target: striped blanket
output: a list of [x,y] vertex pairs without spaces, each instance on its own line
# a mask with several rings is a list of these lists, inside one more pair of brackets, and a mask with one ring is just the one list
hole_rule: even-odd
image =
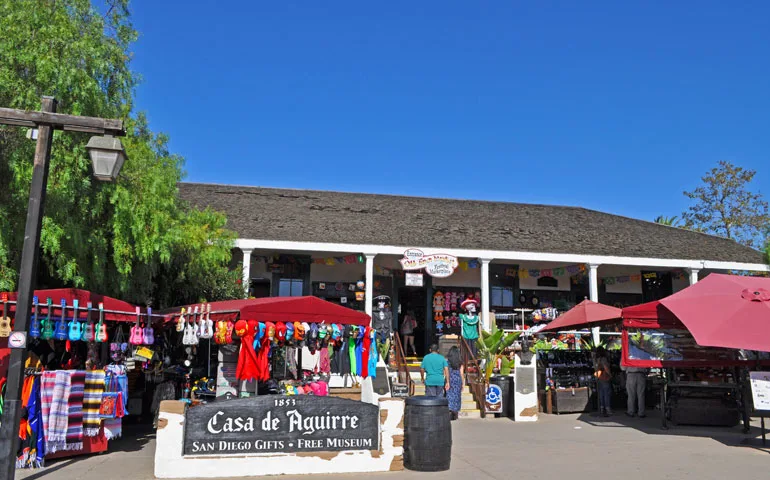
[[46,452],[52,453],[65,448],[67,439],[68,409],[68,400],[70,396],[71,384],[71,377],[69,372],[60,370],[43,372],[41,397],[43,422],[46,444]]
[[98,435],[101,424],[101,420],[99,412],[105,385],[105,374],[103,370],[91,371],[86,372],[85,387],[83,403],[83,432],[85,437],[93,437]]
[[80,370],[68,372],[70,375],[70,394],[68,398],[68,418],[66,440],[65,450],[81,450],[83,446],[83,405],[86,375],[85,371]]

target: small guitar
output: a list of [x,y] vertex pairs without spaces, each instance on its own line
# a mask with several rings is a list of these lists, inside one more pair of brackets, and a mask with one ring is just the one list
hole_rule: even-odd
[[143,331],[143,343],[146,345],[154,345],[155,341],[154,334],[154,330],[151,325],[152,309],[151,307],[147,307],[147,311],[146,316],[147,316],[146,325]]
[[62,341],[67,340],[68,336],[67,327],[67,323],[65,319],[66,311],[66,300],[62,298],[61,303],[61,310],[62,310],[60,319],[56,321],[54,333],[54,339]]
[[3,309],[3,313],[1,318],[0,316],[0,337],[9,337],[12,330],[11,327],[11,321],[8,315],[8,299],[7,294],[2,294]]
[[186,324],[185,314],[187,310],[183,307],[182,307],[180,315],[176,323],[176,331],[179,332],[183,332],[185,328]]
[[202,338],[204,333],[205,319],[205,305],[201,303],[200,308],[200,317],[195,327],[195,333],[198,338]]
[[87,319],[83,326],[81,340],[85,342],[93,342],[95,339],[95,327],[91,317],[92,309],[92,303],[88,301],[87,306]]
[[68,337],[70,341],[80,341],[82,336],[82,325],[79,319],[79,315],[78,311],[79,307],[79,302],[76,298],[73,302],[73,318],[69,325]]
[[37,296],[33,296],[33,318],[30,327],[30,338],[39,338],[41,334],[41,327],[40,322],[38,318],[38,302],[39,300]]
[[143,330],[140,323],[140,307],[137,306],[135,309],[136,317],[136,323],[131,329],[129,343],[133,345],[141,345],[143,341]]
[[211,305],[207,303],[206,308],[206,319],[203,323],[202,332],[201,338],[207,339],[211,339],[214,335],[214,322],[210,319]]
[[184,329],[183,344],[186,345],[196,345],[199,343],[198,338],[196,334],[196,329],[198,313],[198,306],[195,306],[193,313],[193,318],[186,325]]
[[47,307],[47,317],[43,321],[43,329],[40,337],[44,340],[52,340],[54,337],[53,320],[51,319],[53,308],[52,304],[52,300],[49,296],[46,301]]
[[95,331],[96,342],[104,343],[108,341],[107,327],[104,323],[104,307],[103,303],[99,303],[99,320],[96,326]]

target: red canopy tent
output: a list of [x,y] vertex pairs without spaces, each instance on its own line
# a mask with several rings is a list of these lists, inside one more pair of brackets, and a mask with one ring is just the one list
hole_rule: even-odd
[[669,367],[691,367],[707,365],[717,365],[728,366],[741,364],[734,350],[706,347],[699,345],[679,318],[660,301],[653,301],[644,304],[623,308],[622,313],[623,322],[622,337],[622,365],[636,367],[652,368]]
[[591,301],[586,299],[582,302],[553,321],[540,331],[542,332],[564,330],[572,330],[595,327],[604,324],[619,320],[621,316],[621,309]]
[[[61,299],[65,299],[68,307],[73,306],[73,300],[77,299],[79,303],[79,317],[83,318],[87,316],[86,303],[91,302],[94,310],[92,314],[96,320],[99,303],[103,303],[105,311],[104,318],[109,321],[132,322],[136,320],[135,310],[136,306],[124,301],[85,290],[66,288],[60,289],[35,290],[33,295],[38,297],[38,303],[45,304],[47,298],[52,298],[54,310],[59,311]],[[17,292],[7,292],[9,301],[16,302],[18,296]],[[38,311],[39,315],[46,315],[48,308],[39,306]],[[13,302],[9,307],[10,312],[16,312],[16,306]],[[72,311],[68,309],[68,317],[72,316]]]
[[[212,320],[235,320],[239,317],[248,320],[253,319],[265,322],[275,322],[300,321],[317,323],[322,322],[368,326],[371,320],[369,315],[311,296],[301,297],[275,297],[211,302],[211,314]],[[182,306],[165,311],[168,321],[175,321]],[[189,311],[199,303],[184,307]]]

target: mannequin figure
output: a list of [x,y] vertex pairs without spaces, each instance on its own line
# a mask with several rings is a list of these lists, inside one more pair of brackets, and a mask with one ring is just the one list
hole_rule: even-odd
[[385,296],[376,297],[377,302],[375,311],[372,317],[372,327],[377,331],[376,340],[377,347],[381,356],[387,364],[387,362],[390,346],[392,330],[393,316],[389,304],[389,298]]
[[462,302],[461,307],[466,313],[460,314],[460,319],[462,323],[462,336],[466,341],[474,356],[476,355],[476,343],[480,333],[480,325],[479,318],[477,311],[479,304],[475,298],[469,297]]

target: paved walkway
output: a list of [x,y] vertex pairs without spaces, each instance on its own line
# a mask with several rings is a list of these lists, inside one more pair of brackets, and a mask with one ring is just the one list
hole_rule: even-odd
[[[394,480],[424,478],[476,480],[523,478],[529,480],[552,480],[558,476],[578,480],[620,478],[627,480],[649,480],[684,479],[713,480],[738,479],[753,480],[766,479],[770,470],[770,451],[741,444],[746,438],[739,429],[719,429],[675,427],[667,431],[661,430],[656,419],[631,419],[621,416],[605,419],[587,415],[543,416],[538,423],[514,423],[506,419],[464,420],[453,422],[453,453],[451,471],[428,474],[409,471],[366,475],[371,480]],[[125,438],[111,444],[110,452],[100,455],[50,462],[46,469],[35,471],[20,471],[16,478],[51,480],[106,480],[119,479],[148,480],[153,478],[154,437],[149,433],[131,439]],[[336,475],[332,476],[279,477],[285,480],[355,480],[361,475]],[[751,434],[759,436],[758,429]]]

